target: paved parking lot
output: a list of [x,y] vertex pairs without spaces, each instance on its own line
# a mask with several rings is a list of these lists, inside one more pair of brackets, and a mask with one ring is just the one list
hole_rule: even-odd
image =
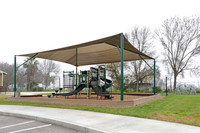
[[14,117],[4,116],[0,115],[0,133],[80,133],[76,131],[71,129],[67,129],[67,128],[51,124],[37,121],[28,119]]

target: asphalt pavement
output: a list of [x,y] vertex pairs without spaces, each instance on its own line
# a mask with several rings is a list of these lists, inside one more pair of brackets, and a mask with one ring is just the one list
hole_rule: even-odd
[[8,116],[4,116],[0,115],[0,133],[80,133],[80,132],[60,126],[54,124],[41,122],[36,120],[27,119],[23,118],[12,117]]

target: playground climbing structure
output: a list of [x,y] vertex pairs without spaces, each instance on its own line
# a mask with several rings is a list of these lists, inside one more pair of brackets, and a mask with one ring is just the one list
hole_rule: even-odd
[[[89,71],[82,71],[79,73],[77,73],[77,74],[72,71],[64,71],[63,74],[63,86],[64,90],[68,90],[71,92],[67,93],[63,93],[62,96],[67,96],[76,95],[85,89],[87,92],[87,97],[90,98],[91,93],[92,89],[93,91],[97,96],[97,100],[98,99],[99,95],[102,100],[102,97],[110,99],[112,99],[112,85],[112,81],[106,78],[106,71],[105,66],[102,65],[97,68],[91,67]],[[108,92],[108,88],[111,88],[109,90]]]

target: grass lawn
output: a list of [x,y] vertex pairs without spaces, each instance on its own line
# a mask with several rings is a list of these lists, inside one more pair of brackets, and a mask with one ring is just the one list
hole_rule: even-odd
[[35,106],[48,107],[59,108],[74,109],[91,111],[98,112],[108,113],[120,115],[131,116],[146,118],[153,119],[168,121],[182,123],[196,126],[200,126],[200,95],[176,95],[170,94],[169,96],[162,98],[164,99],[158,100],[141,106],[122,108],[112,108],[92,107],[72,106],[55,105],[49,104],[36,103],[24,102],[14,102],[6,101],[7,97],[8,96],[1,96],[0,94],[0,104],[19,105],[26,105]]

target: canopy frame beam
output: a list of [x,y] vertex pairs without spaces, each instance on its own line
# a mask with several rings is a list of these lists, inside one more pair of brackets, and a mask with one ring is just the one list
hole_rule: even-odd
[[123,63],[124,61],[124,37],[122,32],[121,35],[120,39],[121,47],[121,53],[120,51],[121,57],[121,101],[125,100],[124,99],[124,95],[123,93],[124,89],[124,67],[123,69],[124,65]]
[[120,54],[121,52],[121,50],[118,45],[115,39],[115,37],[112,37],[114,42],[115,42],[115,44],[117,47],[119,51]]
[[26,63],[30,60],[34,58],[38,53],[36,53],[36,54],[29,58],[20,65],[18,67],[16,62],[17,58],[16,60],[16,54],[14,57],[14,97],[16,97],[16,93],[17,89],[16,84],[17,76],[16,78],[17,69]]
[[17,69],[23,65],[30,60],[35,57],[38,53],[36,53],[36,54],[29,58],[23,63],[21,65],[17,66]]
[[156,77],[155,79],[156,75],[155,74],[156,70],[155,63],[156,63],[155,59],[153,59],[154,61],[154,67],[152,68],[141,55],[139,55],[142,60],[154,71],[154,83],[153,92],[155,96],[156,94]]

